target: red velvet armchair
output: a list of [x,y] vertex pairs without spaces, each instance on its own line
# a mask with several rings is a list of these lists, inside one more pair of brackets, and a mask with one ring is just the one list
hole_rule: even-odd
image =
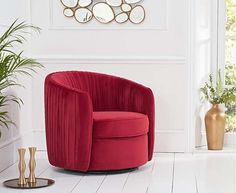
[[85,171],[119,170],[137,167],[142,165],[152,159],[154,143],[154,124],[155,120],[154,113],[154,98],[151,89],[123,78],[102,74],[89,72],[67,71],[53,73],[48,75],[45,80],[45,113],[46,135],[47,149],[49,162],[54,166],[72,170]]

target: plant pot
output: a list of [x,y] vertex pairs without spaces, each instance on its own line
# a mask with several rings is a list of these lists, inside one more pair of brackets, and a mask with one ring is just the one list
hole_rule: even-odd
[[206,129],[207,141],[208,149],[211,150],[222,150],[223,148],[224,141],[225,125],[226,117],[224,112],[219,108],[219,104],[213,104],[210,110],[206,113],[205,118],[205,125]]

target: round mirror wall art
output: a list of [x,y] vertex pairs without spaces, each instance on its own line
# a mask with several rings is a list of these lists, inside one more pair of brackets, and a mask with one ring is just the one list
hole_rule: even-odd
[[104,23],[108,23],[112,21],[114,19],[115,15],[112,8],[107,4],[105,3],[98,3],[93,6],[92,11],[94,16],[99,22]]
[[66,17],[72,17],[74,14],[73,10],[69,8],[65,8],[63,12]]
[[131,10],[129,17],[129,18],[131,22],[136,24],[140,23],[144,20],[145,16],[145,12],[143,7],[139,5],[135,7]]
[[80,23],[86,23],[90,21],[92,19],[93,15],[91,11],[89,9],[85,8],[79,8],[75,10],[74,16],[77,22],[78,21]]
[[115,19],[116,22],[118,23],[122,23],[126,22],[129,18],[127,13],[121,13],[117,15]]
[[111,6],[117,7],[121,6],[122,2],[122,0],[106,0],[106,3]]
[[137,3],[143,0],[125,0],[126,3],[131,4]]
[[92,0],[79,0],[78,3],[79,6],[82,7],[87,7],[92,4]]
[[65,7],[72,8],[76,7],[78,3],[78,0],[61,0],[62,3]]
[[127,12],[131,11],[132,8],[131,5],[125,3],[121,5],[121,9],[123,12]]
[[128,21],[133,24],[139,24],[143,22],[145,18],[145,9],[141,4],[143,0],[60,0],[64,7],[63,12],[64,16],[72,18],[72,17],[79,23],[84,24],[90,22],[94,17],[99,23],[106,24],[111,22],[115,22],[118,24],[122,24]]

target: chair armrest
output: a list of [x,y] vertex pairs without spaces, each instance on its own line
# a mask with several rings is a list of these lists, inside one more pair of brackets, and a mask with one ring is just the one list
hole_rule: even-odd
[[[149,124],[148,141],[148,160],[150,161],[152,158],[154,149],[155,131],[155,102],[153,93],[151,89],[143,86],[142,85],[131,82],[130,83],[131,87],[129,93],[129,101],[128,105],[123,108],[127,110],[142,113],[147,115],[149,120]],[[125,92],[123,93],[127,92],[129,91],[123,91]]]
[[96,76],[101,78],[93,81],[91,87],[93,92],[89,93],[92,98],[94,111],[129,111],[142,113],[147,115],[149,119],[148,147],[148,159],[151,160],[153,152],[154,145],[155,125],[155,107],[154,96],[151,89],[144,86],[135,82],[122,78],[109,75],[100,74],[96,74]]
[[91,149],[92,139],[92,103],[88,93],[81,91],[77,89],[68,87],[67,85],[63,85],[54,80],[49,74],[45,80],[45,121],[47,144],[47,148],[49,160],[51,164],[57,166],[61,166],[67,169],[77,169],[81,171],[87,171],[89,166],[90,160]]

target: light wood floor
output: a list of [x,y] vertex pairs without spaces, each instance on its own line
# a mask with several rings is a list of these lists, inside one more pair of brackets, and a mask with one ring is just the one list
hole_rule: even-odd
[[53,178],[56,182],[53,186],[46,188],[35,190],[25,190],[21,191],[14,189],[10,189],[3,187],[2,182],[8,179],[17,177],[18,174],[17,163],[8,168],[0,173],[0,193],[21,192],[36,192],[41,193],[45,192],[52,193],[67,193],[71,192],[76,193],[236,193],[236,153],[206,153],[184,154],[179,153],[167,154],[155,154],[154,159],[143,167],[131,172],[119,174],[104,174],[100,175],[76,173],[67,171],[50,166],[47,160],[46,152],[37,152],[37,166],[36,173],[38,177]]

